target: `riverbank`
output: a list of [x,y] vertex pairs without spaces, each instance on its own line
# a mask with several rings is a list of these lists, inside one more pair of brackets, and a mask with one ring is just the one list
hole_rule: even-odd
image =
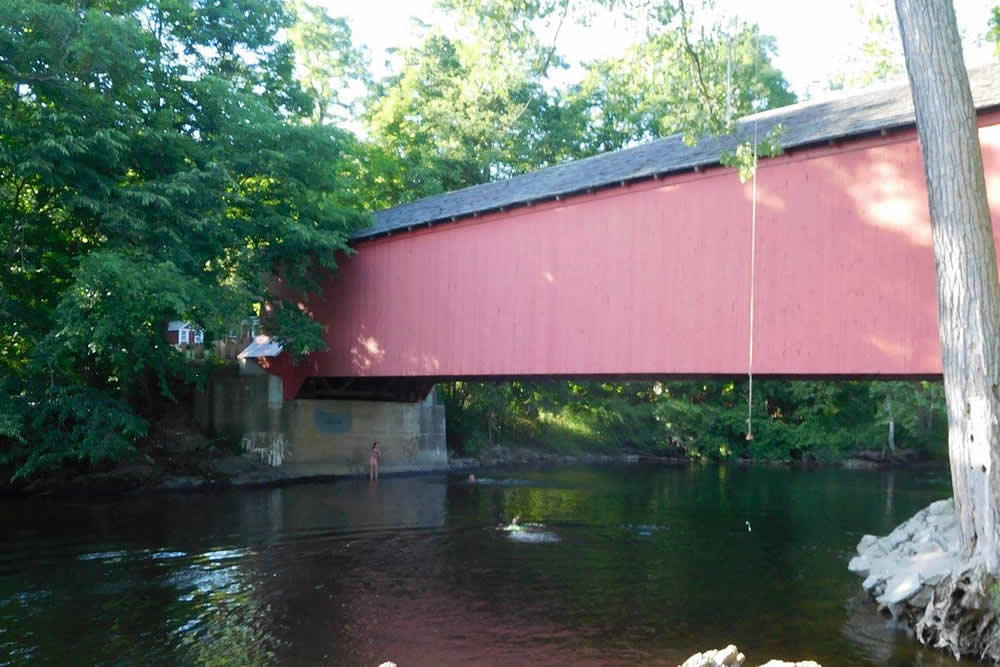
[[282,484],[298,480],[299,476],[243,455],[227,444],[211,440],[182,419],[155,423],[149,435],[137,444],[135,453],[126,460],[89,465],[70,463],[27,480],[10,481],[14,473],[14,468],[1,471],[0,496],[45,495],[124,495],[132,493]]
[[865,578],[862,585],[885,617],[906,627],[922,644],[947,651],[956,657],[969,656],[996,664],[1000,663],[1000,590],[996,581],[988,575],[982,562],[959,550],[960,540],[958,519],[953,499],[933,502],[882,538],[866,534],[857,545],[858,554],[848,564],[849,571]]
[[[484,449],[476,456],[464,456],[449,450],[449,471],[458,472],[472,469],[510,466],[553,465],[605,465],[612,464],[687,465],[701,461],[684,455],[665,456],[636,451],[625,451],[618,453],[594,453],[582,452],[571,455],[528,447],[492,446]],[[878,450],[860,450],[840,461],[824,463],[808,458],[777,460],[758,460],[742,458],[733,458],[713,462],[722,465],[732,465],[804,468],[821,467],[842,467],[854,470],[871,470],[931,466],[943,464],[918,450],[898,449],[894,452],[882,452]]]
[[[325,478],[291,473],[238,452],[233,448],[210,440],[186,424],[158,424],[149,437],[138,444],[135,456],[125,461],[94,466],[66,466],[30,480],[10,484],[11,471],[5,471],[0,495],[125,495],[145,492],[195,490],[234,487],[272,486]],[[663,456],[634,451],[566,454],[529,447],[492,446],[471,457],[449,452],[448,467],[440,472],[460,473],[509,467],[605,466],[610,465],[688,466],[699,462],[684,456]],[[798,468],[842,467],[854,470],[864,470],[919,467],[938,463],[909,450],[897,450],[895,455],[882,457],[878,450],[866,450],[844,461],[822,464],[811,460],[757,461],[749,459],[732,459],[715,463],[726,465]]]

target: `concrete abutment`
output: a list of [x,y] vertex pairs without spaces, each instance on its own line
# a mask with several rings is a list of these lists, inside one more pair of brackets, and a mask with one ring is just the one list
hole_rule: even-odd
[[240,442],[245,455],[258,458],[296,477],[343,475],[367,475],[371,443],[377,440],[382,453],[380,474],[446,470],[448,465],[445,433],[445,407],[438,402],[434,388],[423,399],[415,402],[403,401],[324,399],[283,400],[282,378],[265,372],[252,361],[246,361],[239,373],[231,371],[212,375],[204,392],[196,397],[195,413],[199,424],[211,435]]

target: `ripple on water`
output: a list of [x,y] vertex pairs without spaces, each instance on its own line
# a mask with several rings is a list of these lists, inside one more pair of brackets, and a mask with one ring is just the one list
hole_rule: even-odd
[[665,530],[667,527],[654,524],[642,524],[636,525],[628,524],[624,524],[623,527],[627,532],[632,532],[641,537],[649,537],[658,531]]
[[23,607],[28,608],[40,602],[53,597],[53,592],[48,590],[36,590],[34,591],[24,591],[13,594],[11,597],[0,599],[0,608],[5,607],[13,603],[21,605]]
[[118,551],[106,551],[81,554],[77,556],[77,560],[84,561],[93,561],[97,560],[104,561],[115,561],[123,559],[129,555],[129,551],[120,550]]
[[503,529],[506,533],[507,539],[514,542],[539,544],[550,543],[557,543],[561,541],[560,537],[553,532],[546,530],[539,525],[532,525],[528,524],[519,530],[513,530]]
[[485,478],[478,478],[475,483],[476,485],[491,486],[530,486],[534,484],[531,481],[522,479],[507,479]]
[[242,558],[248,554],[250,550],[246,548],[241,548],[239,549],[222,549],[205,552],[199,555],[198,558],[210,561],[218,561]]

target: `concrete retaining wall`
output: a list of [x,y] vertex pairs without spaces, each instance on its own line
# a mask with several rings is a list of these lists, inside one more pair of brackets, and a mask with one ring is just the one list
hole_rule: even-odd
[[281,378],[261,372],[251,361],[242,375],[222,375],[212,378],[206,392],[199,396],[195,412],[203,427],[211,434],[241,441],[248,453],[280,466],[291,474],[304,476],[337,475],[367,475],[371,443],[378,440],[382,456],[381,473],[443,470],[447,468],[444,406],[436,404],[434,391],[422,402],[388,402],[353,400],[282,400]]

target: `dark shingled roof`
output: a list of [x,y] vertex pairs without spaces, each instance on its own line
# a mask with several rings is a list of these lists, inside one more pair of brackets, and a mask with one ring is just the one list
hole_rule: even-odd
[[[915,122],[912,100],[908,86],[902,85],[819,102],[801,103],[740,118],[734,135],[704,138],[694,147],[685,144],[679,134],[645,144],[557,165],[501,181],[488,183],[429,197],[375,213],[375,225],[354,234],[353,239],[364,239],[419,225],[431,224],[507,207],[546,200],[594,189],[717,164],[721,155],[753,137],[754,122],[761,138],[777,124],[782,124],[781,144],[785,150],[908,126]],[[970,82],[977,109],[1000,106],[1000,65],[992,64],[969,71]]]

